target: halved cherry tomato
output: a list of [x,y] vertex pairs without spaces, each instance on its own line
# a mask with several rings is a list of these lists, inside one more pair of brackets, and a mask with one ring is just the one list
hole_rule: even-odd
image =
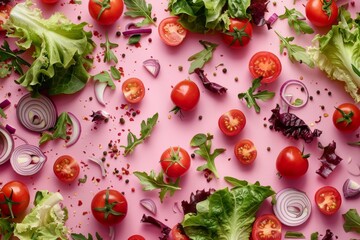
[[181,176],[187,172],[190,167],[191,163],[190,157],[188,153],[185,149],[178,147],[171,147],[166,150],[165,150],[161,156],[160,161],[161,166],[163,170],[167,176],[176,178]]
[[190,239],[186,236],[182,227],[181,224],[177,223],[179,224],[177,224],[172,228],[171,233],[171,239],[176,240],[188,240]]
[[251,39],[253,30],[251,23],[247,20],[240,20],[231,18],[230,21],[229,30],[223,33],[222,34],[222,38],[224,43],[233,48],[239,48],[247,45]]
[[177,17],[170,17],[163,19],[160,23],[158,30],[160,37],[161,40],[166,44],[170,46],[176,46],[182,43],[185,38],[187,34],[187,30],[178,22],[179,18]]
[[145,240],[145,238],[143,236],[139,235],[135,234],[137,235],[133,235],[128,238],[128,240]]
[[138,103],[144,98],[145,94],[145,88],[143,83],[140,79],[136,78],[128,78],[122,85],[122,91],[125,98],[129,103]]
[[221,115],[218,121],[218,124],[220,129],[225,135],[230,136],[234,136],[239,134],[245,126],[246,122],[246,118],[242,111],[241,111],[237,109],[233,109]]
[[193,109],[197,104],[199,100],[200,96],[200,92],[198,87],[193,81],[187,80],[183,80],[174,86],[171,93],[171,99],[176,106],[173,110],[176,114],[179,110],[189,111]]
[[3,186],[0,192],[0,212],[2,216],[3,217],[8,216],[12,216],[10,217],[15,218],[17,217],[25,212],[29,204],[30,200],[30,196],[28,188],[25,184],[19,181],[10,181]]
[[252,235],[251,235],[253,240],[281,240],[281,236],[282,228],[280,221],[275,217],[277,216],[270,214],[266,214],[261,216],[256,219],[253,225],[252,231]]
[[263,77],[261,82],[264,83],[270,83],[276,80],[280,74],[282,69],[282,66],[280,61],[278,57],[274,54],[270,52],[264,51],[260,51],[253,55],[249,62],[249,69],[253,77],[256,78],[261,76]]
[[317,191],[315,195],[315,201],[320,211],[321,212],[326,215],[331,215],[337,212],[341,206],[342,200],[341,196],[337,189],[333,187],[329,186],[324,186]]
[[6,21],[9,17],[12,7],[11,6],[7,4],[8,5],[1,5],[0,3],[0,31],[1,31],[5,30],[2,28],[2,24],[6,22]]
[[243,164],[247,165],[253,163],[257,156],[257,151],[255,147],[253,142],[247,139],[243,139],[239,141],[238,141],[235,146],[234,149],[234,153],[237,159]]
[[111,25],[113,24],[119,19],[123,12],[124,7],[124,3],[123,0],[89,0],[89,4],[88,6],[89,12],[93,19],[94,19],[101,25]]
[[344,103],[336,107],[336,108],[333,114],[333,123],[338,130],[345,133],[351,133],[357,130],[360,126],[360,110],[355,104],[349,103]]
[[314,25],[318,27],[324,27],[331,26],[336,20],[338,16],[338,8],[335,0],[308,0],[305,9],[306,15],[310,22]]
[[60,181],[65,182],[72,182],[78,177],[80,170],[80,168],[78,162],[72,157],[68,155],[61,155],[55,162],[53,166],[53,171]]

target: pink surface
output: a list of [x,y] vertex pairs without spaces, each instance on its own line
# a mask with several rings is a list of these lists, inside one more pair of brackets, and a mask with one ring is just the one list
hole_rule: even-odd
[[[325,185],[335,186],[341,193],[342,185],[348,177],[360,183],[360,177],[351,176],[347,171],[349,158],[359,161],[359,148],[348,146],[346,142],[358,140],[359,130],[352,134],[342,134],[333,127],[331,116],[335,106],[345,102],[354,102],[339,83],[330,81],[317,69],[310,69],[306,65],[292,64],[287,56],[279,56],[279,41],[274,30],[285,36],[295,36],[295,43],[305,46],[310,44],[313,35],[304,35],[298,36],[289,28],[286,20],[278,20],[269,32],[266,27],[254,28],[253,38],[248,47],[238,50],[233,50],[224,45],[218,35],[189,34],[182,45],[175,47],[169,47],[162,43],[158,36],[156,27],[152,26],[153,33],[142,38],[141,47],[127,46],[127,38],[114,36],[117,31],[122,29],[132,20],[124,16],[112,27],[103,27],[96,24],[88,13],[86,0],[80,5],[70,4],[69,1],[60,0],[56,5],[37,4],[48,15],[59,10],[75,22],[79,22],[78,17],[92,25],[87,29],[100,34],[92,38],[98,43],[95,53],[102,61],[103,51],[98,44],[105,41],[104,36],[107,30],[111,41],[120,44],[115,50],[119,59],[118,65],[124,69],[123,81],[130,77],[137,77],[143,80],[147,90],[145,97],[140,104],[127,106],[141,112],[131,122],[121,105],[126,103],[121,92],[121,82],[116,82],[116,91],[107,90],[105,95],[106,107],[101,106],[94,97],[93,81],[90,81],[84,90],[74,95],[52,97],[59,112],[68,111],[73,113],[79,118],[82,125],[82,133],[80,139],[74,146],[66,148],[63,141],[56,141],[41,147],[48,159],[42,170],[32,177],[21,177],[13,171],[9,162],[0,166],[0,182],[4,183],[10,180],[16,179],[28,183],[32,200],[37,190],[60,191],[69,210],[69,219],[66,224],[72,232],[88,234],[98,232],[107,239],[107,229],[98,223],[91,215],[90,204],[92,198],[98,191],[109,187],[124,192],[129,204],[129,211],[125,220],[116,226],[116,239],[123,240],[133,234],[141,234],[149,240],[158,239],[159,233],[157,229],[147,224],[140,223],[141,215],[150,213],[139,205],[139,199],[150,198],[155,201],[158,208],[157,218],[171,227],[182,220],[182,214],[173,212],[173,204],[189,198],[191,192],[201,189],[215,188],[219,189],[227,186],[222,177],[231,176],[251,182],[259,181],[263,185],[270,185],[274,190],[278,191],[286,187],[294,187],[306,192],[313,204],[312,215],[306,223],[298,227],[283,227],[283,231],[300,231],[309,239],[311,233],[317,231],[323,235],[328,227],[342,240],[351,238],[360,239],[359,235],[344,232],[342,214],[353,208],[359,210],[359,199],[344,199],[339,212],[329,217],[322,215],[315,206],[313,200],[316,190]],[[160,171],[159,159],[163,151],[171,146],[180,146],[192,153],[189,141],[197,133],[210,133],[214,135],[213,148],[224,148],[228,150],[215,160],[221,178],[208,183],[201,172],[197,172],[196,168],[204,163],[203,159],[196,156],[189,171],[181,180],[182,190],[169,197],[161,204],[157,196],[157,191],[143,192],[137,178],[130,173],[134,171]],[[317,140],[310,144],[285,138],[282,134],[270,130],[264,126],[271,114],[271,110],[280,101],[278,92],[282,83],[289,79],[302,79],[314,100],[309,102],[304,109],[292,111],[310,125],[323,131],[319,141],[325,145],[335,140],[337,144],[336,151],[344,160],[327,180],[314,173],[320,166],[319,158],[323,152],[317,146]],[[261,50],[270,51],[278,55],[282,63],[283,70],[278,80],[265,87],[277,93],[274,99],[264,103],[260,101],[261,113],[257,114],[237,98],[237,94],[248,89],[252,79],[248,70],[248,62],[252,55]],[[141,120],[151,117],[155,112],[159,112],[159,120],[150,138],[127,157],[119,156],[116,160],[106,157],[108,175],[105,179],[100,177],[100,168],[88,160],[89,156],[101,157],[111,139],[126,145],[126,136],[129,129],[138,136]],[[305,151],[311,153],[309,170],[305,176],[297,180],[279,179],[276,174],[275,161],[279,152],[288,145],[294,145],[300,148],[305,147]],[[226,86],[229,92],[222,96],[215,95],[204,89],[197,76],[187,74],[190,63],[186,59],[203,48],[197,41],[201,39],[219,44],[211,61],[205,65],[204,69],[210,80]],[[201,90],[200,102],[193,112],[185,112],[182,119],[168,112],[174,106],[170,99],[170,93],[173,86],[180,81],[189,78],[196,82]],[[21,127],[16,117],[15,103],[27,92],[13,83],[14,76],[2,81],[1,99],[9,98],[13,105],[6,111],[8,118],[5,122],[17,128],[17,134],[23,136],[32,144],[37,144],[40,135],[28,131]],[[60,183],[51,170],[57,157],[68,153],[87,165],[81,164],[81,176],[88,175],[88,181],[78,186],[77,182],[70,184]],[[241,134],[232,138],[223,135],[216,124],[221,113],[237,107],[246,114],[247,124]],[[252,166],[243,166],[236,159],[233,153],[233,147],[237,141],[244,138],[251,139],[257,147],[258,157]],[[150,75],[141,63],[148,58],[157,58],[162,66],[157,79]],[[148,0],[153,6],[153,13],[159,21],[168,15],[166,0]],[[102,109],[110,113],[111,121],[97,125],[89,120],[92,112]],[[270,3],[268,16],[274,12],[282,15],[285,4],[289,9],[294,7],[291,1],[277,1],[277,6]],[[96,57],[92,75],[108,69],[110,65],[98,62]],[[130,175],[123,175],[122,181],[113,174],[114,168],[120,169],[128,167]],[[262,207],[260,213],[272,213],[270,198]],[[298,10],[304,13],[303,1],[298,0],[296,6]],[[355,7],[349,7],[353,13],[360,10],[357,2]],[[123,116],[126,121],[125,125],[119,125],[119,119]],[[21,140],[16,140],[17,145],[22,144]],[[315,122],[322,116],[320,124]],[[178,70],[179,65],[183,67],[183,71]],[[227,69],[226,73],[221,72],[223,68]],[[129,179],[129,183],[125,184],[125,179]],[[324,111],[319,107],[325,105]],[[320,89],[320,95],[315,94]]]

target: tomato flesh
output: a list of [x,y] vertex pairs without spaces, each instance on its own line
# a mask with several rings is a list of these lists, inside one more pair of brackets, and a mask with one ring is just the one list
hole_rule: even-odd
[[183,233],[182,226],[179,224],[177,224],[172,228],[171,233],[171,239],[176,240],[189,240],[189,238]]
[[[336,1],[332,0],[308,0],[308,1],[305,8],[306,15],[310,22],[314,25],[318,27],[324,27],[331,26],[336,20],[338,16],[338,8],[336,4]],[[329,16],[323,9],[324,3],[325,5],[324,1],[332,1],[332,2],[329,8],[330,14]]]
[[5,30],[2,28],[2,24],[6,22],[9,17],[10,13],[10,12],[12,8],[10,5],[0,5],[0,31],[1,31]]
[[190,168],[191,162],[190,157],[187,151],[182,148],[178,147],[170,147],[161,155],[160,162],[163,170],[167,176],[176,178],[181,176],[185,174],[188,170]]
[[145,238],[143,236],[139,235],[135,234],[137,235],[133,235],[128,238],[128,240],[145,240]]
[[200,98],[200,93],[199,89],[196,84],[192,81],[188,80],[184,80],[180,82],[173,88],[173,89],[171,93],[171,99],[173,102],[180,110],[189,111],[195,108]]
[[235,146],[234,149],[234,153],[237,159],[243,164],[247,165],[253,163],[257,156],[257,151],[255,147],[253,142],[247,139],[242,139],[244,140],[240,140]]
[[29,204],[30,200],[30,196],[28,188],[25,184],[19,181],[10,181],[3,186],[0,192],[0,202],[1,202],[0,206],[1,214],[4,216],[11,216],[11,212],[9,206],[4,202],[6,202],[5,197],[8,198],[12,197],[11,198],[11,202],[12,201],[16,203],[11,206],[12,213],[14,214],[14,217],[17,217],[25,212]]
[[[360,110],[355,104],[349,103],[344,103],[340,105],[334,110],[333,117],[333,123],[336,128],[342,132],[347,133],[351,133],[356,131],[360,126]],[[343,111],[344,115],[342,113]]]
[[338,192],[336,188],[330,186],[326,186],[321,188],[316,192],[315,197],[315,201],[319,209],[323,214],[327,215],[331,215],[337,212],[339,209],[341,205],[342,201],[340,193]]
[[253,225],[252,234],[252,239],[255,240],[281,240],[281,233],[282,229],[280,221],[274,215],[270,214],[266,214],[261,216],[257,218]]
[[80,170],[80,168],[78,162],[72,157],[68,155],[63,155],[58,158],[55,162],[53,167],[53,171],[60,181],[65,182],[72,182],[78,177]]
[[187,30],[178,22],[179,18],[177,17],[169,17],[162,20],[158,28],[159,36],[160,34],[160,39],[166,44],[170,46],[176,46],[182,43],[185,38],[187,34]]
[[256,78],[261,76],[263,77],[261,82],[264,83],[270,83],[276,80],[280,74],[282,69],[282,66],[280,61],[278,57],[272,53],[270,52],[262,51],[255,54],[254,54],[250,60],[249,65],[249,69],[253,77]]
[[235,136],[239,134],[242,131],[246,124],[246,118],[242,111],[241,111],[237,109],[233,109],[221,115],[218,121],[218,124],[220,129],[225,135],[230,136]]
[[107,0],[89,0],[89,4],[88,6],[89,12],[93,19],[94,19],[101,25],[111,25],[113,24],[119,19],[123,12],[124,7],[124,3],[123,0],[109,0],[110,8],[105,9],[101,14],[99,18],[99,14],[101,11],[102,7],[98,2],[102,3],[103,2]]
[[123,83],[122,87],[122,91],[125,98],[129,103],[138,103],[144,98],[145,94],[145,88],[143,83],[140,79],[136,78],[129,78]]
[[58,2],[60,0],[42,0],[43,3],[48,4],[53,4]]
[[309,166],[308,161],[301,151],[296,147],[292,146],[287,146],[289,147],[284,148],[279,154],[276,161],[276,167],[279,173],[282,177],[293,178],[298,178],[304,175],[307,171]]

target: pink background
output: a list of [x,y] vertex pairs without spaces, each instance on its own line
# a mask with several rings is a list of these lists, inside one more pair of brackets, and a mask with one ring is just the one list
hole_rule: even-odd
[[[120,108],[121,104],[126,104],[121,91],[121,82],[116,82],[116,91],[107,89],[105,95],[106,107],[101,106],[94,97],[93,81],[89,82],[84,90],[74,95],[52,97],[59,112],[68,111],[73,113],[81,120],[82,132],[80,139],[74,146],[66,148],[63,141],[52,142],[42,147],[48,159],[42,170],[32,177],[23,177],[15,174],[9,162],[0,166],[0,182],[4,183],[14,179],[26,182],[31,192],[32,200],[37,190],[59,191],[64,197],[64,203],[69,211],[69,219],[66,224],[72,232],[85,234],[99,232],[106,240],[108,231],[91,216],[90,205],[92,197],[100,190],[110,187],[125,193],[129,206],[129,210],[126,219],[116,226],[117,239],[121,240],[126,239],[133,234],[141,234],[148,239],[157,239],[160,234],[157,229],[147,224],[140,223],[141,215],[150,213],[139,205],[139,199],[150,198],[155,201],[158,208],[157,218],[171,227],[182,220],[182,214],[173,212],[174,203],[189,199],[190,193],[200,189],[214,188],[219,189],[227,186],[222,177],[231,176],[251,182],[259,181],[263,185],[270,185],[274,190],[278,191],[286,187],[294,187],[306,192],[313,204],[312,215],[306,223],[298,227],[283,227],[283,234],[287,231],[300,231],[309,239],[311,233],[317,231],[323,235],[328,227],[342,240],[351,238],[360,239],[359,235],[344,232],[342,214],[353,208],[359,209],[359,199],[344,199],[339,212],[329,217],[322,215],[318,210],[313,201],[316,190],[325,185],[335,186],[341,193],[342,185],[348,177],[360,183],[360,178],[350,175],[347,170],[348,160],[359,161],[359,148],[346,145],[347,141],[358,141],[359,130],[352,134],[343,134],[334,128],[331,117],[335,106],[345,102],[353,102],[340,83],[329,81],[324,74],[317,69],[310,69],[306,65],[292,64],[287,56],[281,56],[279,52],[279,41],[274,31],[278,31],[282,36],[295,36],[295,43],[304,46],[310,45],[314,35],[296,35],[289,27],[286,20],[278,20],[270,31],[263,27],[254,27],[253,38],[247,47],[239,50],[232,50],[223,44],[219,35],[205,35],[189,33],[183,44],[177,47],[169,47],[161,42],[155,26],[151,26],[153,33],[142,38],[140,47],[128,46],[126,37],[115,37],[116,30],[122,31],[127,23],[133,21],[123,15],[112,27],[103,27],[96,24],[88,13],[87,0],[83,0],[81,5],[70,4],[69,0],[61,0],[56,5],[45,5],[36,1],[46,16],[58,11],[62,12],[76,23],[80,22],[77,16],[90,24],[87,29],[100,35],[92,37],[98,44],[94,52],[95,60],[91,75],[109,69],[110,65],[102,63],[103,51],[99,44],[104,41],[105,31],[109,33],[110,40],[119,44],[115,51],[119,60],[117,65],[124,68],[124,76],[121,81],[131,77],[137,77],[143,80],[147,90],[145,97],[140,104],[128,106],[141,112],[131,122],[126,115],[126,110]],[[208,183],[201,172],[197,172],[196,168],[204,163],[203,159],[196,156],[189,171],[181,180],[182,190],[169,197],[161,204],[157,196],[157,191],[143,192],[137,178],[130,173],[134,171],[160,171],[159,159],[163,151],[171,146],[180,146],[192,153],[189,141],[197,133],[210,133],[214,135],[213,148],[224,148],[228,150],[215,160],[221,179],[214,179]],[[263,126],[271,115],[271,111],[280,100],[278,95],[281,84],[289,79],[302,79],[314,100],[309,102],[303,109],[292,111],[310,125],[323,131],[319,141],[325,145],[335,140],[337,144],[336,153],[344,159],[334,172],[327,180],[314,173],[320,166],[319,158],[323,151],[317,148],[317,140],[310,144],[285,138],[281,133],[276,133]],[[260,102],[261,113],[257,115],[253,109],[248,109],[245,103],[238,100],[237,94],[245,91],[250,87],[252,78],[248,70],[248,62],[252,55],[261,50],[270,51],[278,55],[282,63],[283,69],[279,79],[264,88],[277,92],[275,98],[267,102]],[[108,174],[107,178],[101,178],[99,167],[86,159],[90,156],[101,157],[110,140],[120,141],[120,144],[126,144],[127,130],[139,135],[140,121],[152,116],[155,112],[159,112],[159,120],[150,138],[127,157],[120,156],[116,161],[107,156]],[[276,174],[275,161],[279,152],[289,144],[301,148],[305,145],[305,151],[311,153],[309,170],[305,176],[297,180],[279,179]],[[201,39],[219,44],[211,61],[205,65],[204,69],[210,80],[228,87],[228,92],[221,97],[204,89],[197,76],[187,74],[190,63],[186,59],[203,48],[197,41]],[[182,119],[168,112],[174,106],[170,99],[170,93],[173,86],[180,81],[189,78],[197,83],[201,91],[199,104],[193,112],[185,112]],[[25,137],[32,144],[36,145],[39,139],[38,134],[32,133],[21,127],[16,117],[15,103],[27,92],[12,82],[17,77],[14,75],[1,82],[1,99],[8,98],[13,104],[6,111],[9,119],[1,121],[16,127],[18,135]],[[66,184],[59,182],[52,171],[53,163],[57,157],[65,154],[71,155],[88,166],[81,165],[80,177],[88,175],[88,181],[78,186],[77,182]],[[241,109],[247,116],[247,125],[240,135],[230,138],[222,134],[217,125],[217,121],[221,114],[233,108]],[[257,147],[258,157],[252,166],[243,166],[236,159],[233,153],[233,147],[237,141],[244,138],[251,139]],[[306,2],[298,0],[295,6],[291,0],[277,1],[276,7],[270,2],[268,17],[274,12],[282,15],[285,5],[290,9],[294,7],[303,13]],[[153,15],[157,17],[158,23],[169,14],[166,0],[147,0],[153,7]],[[157,78],[150,75],[142,65],[143,61],[150,58],[158,59],[161,65],[161,71]],[[111,121],[97,125],[88,120],[92,112],[102,109],[110,113]],[[124,175],[122,180],[111,173],[116,169],[126,168],[129,163],[130,176]],[[270,198],[264,204],[259,213],[272,213]],[[359,3],[353,7],[349,7],[353,14],[359,10]],[[123,116],[126,121],[125,125],[119,125],[119,119]],[[321,122],[316,124],[319,116],[323,116]],[[183,67],[183,72],[178,70],[179,65]],[[223,67],[227,69],[227,74],[222,72]],[[16,145],[23,144],[18,139]],[[215,68],[221,63],[225,66]],[[129,179],[129,183],[125,184],[125,179]],[[326,112],[330,117],[323,117]],[[314,28],[317,33],[322,30]],[[325,105],[324,111],[319,107]],[[328,95],[327,91],[331,91],[332,95]],[[320,89],[320,95],[315,94]],[[197,119],[201,114],[202,120]],[[99,183],[93,179],[100,179]]]

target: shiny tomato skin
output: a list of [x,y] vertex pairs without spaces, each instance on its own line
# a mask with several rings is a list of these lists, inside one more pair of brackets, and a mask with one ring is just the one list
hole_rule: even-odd
[[[327,27],[332,25],[336,20],[338,16],[338,8],[335,0],[308,0],[305,9],[306,15],[309,20],[314,26],[321,27]],[[328,14],[321,9],[324,5],[324,1],[332,1],[330,8],[331,13],[330,16],[326,15]]]
[[291,178],[298,178],[302,176],[307,172],[309,164],[308,165],[308,160],[303,155],[303,154],[297,147],[293,146],[289,146],[285,148],[284,148],[279,154],[276,161],[276,167],[278,172],[282,177]]
[[337,212],[341,206],[342,200],[341,196],[337,189],[333,187],[329,186],[323,186],[325,187],[321,187],[316,193],[315,196],[315,200],[316,204],[320,211],[322,213],[326,215],[331,215]]
[[189,237],[188,237],[182,233],[181,226],[180,224],[176,224],[172,229],[170,235],[171,235],[171,239],[174,240],[190,240]]
[[187,34],[187,30],[178,22],[180,18],[176,17],[167,17],[161,21],[158,28],[158,32],[161,40],[166,44],[169,46],[177,46],[181,44],[184,40],[185,39]]
[[[98,20],[98,16],[101,10],[102,6],[96,3],[98,1],[94,0],[89,0],[89,4],[88,6],[89,12],[93,19],[94,19],[101,25],[111,25],[113,24],[119,19],[123,12],[124,7],[124,3],[123,0],[109,0],[110,2],[110,8],[104,10],[99,19]],[[106,0],[98,0],[102,2]]]
[[[91,204],[91,210],[94,217],[97,221],[106,226],[112,226],[116,224],[121,222],[126,216],[128,208],[128,206],[126,198],[119,191],[112,189],[106,189],[106,190],[102,190],[97,193],[93,198]],[[104,212],[97,210],[97,209],[105,207],[107,190],[108,191],[108,203],[111,204],[115,202],[117,203],[111,208],[111,209],[119,213],[120,213],[120,215],[116,215],[109,213],[109,214],[106,219]]]
[[[333,117],[333,123],[336,128],[342,132],[347,133],[351,133],[357,130],[360,126],[360,110],[355,104],[349,103],[344,103],[340,105],[334,110]],[[352,111],[352,116],[349,118],[351,119],[351,123],[346,124],[348,123],[345,121],[338,122],[343,118],[343,116],[341,112],[342,111],[346,114],[351,114]]]
[[227,136],[235,136],[239,134],[242,131],[246,124],[246,118],[243,112],[237,109],[231,109],[231,110],[221,115],[218,121],[218,125],[221,131]]
[[128,238],[128,240],[145,240],[145,238],[143,236],[136,234],[137,235],[133,235]]
[[262,51],[255,53],[252,57],[249,62],[249,68],[250,72],[254,78],[257,78],[261,76],[263,77],[261,81],[263,83],[270,83],[276,80],[279,76],[282,70],[282,66],[280,61],[278,57],[274,54],[270,52],[265,51]]
[[[240,20],[232,18],[230,21],[229,30],[226,32],[222,33],[222,39],[225,44],[233,48],[240,48],[247,45],[250,41],[252,37],[253,28],[252,27],[251,23],[247,20]],[[230,34],[234,34],[235,31],[242,32],[240,39],[236,39]]]
[[257,152],[256,147],[255,147],[253,142],[247,139],[243,139],[239,141],[238,141],[235,146],[234,149],[234,153],[237,159],[241,163],[245,165],[248,165],[254,162],[257,156]]
[[60,181],[68,183],[73,182],[78,176],[80,171],[80,167],[78,163],[72,156],[67,155],[63,155],[59,157],[58,157],[53,166],[53,170],[56,176]]
[[41,0],[43,3],[48,4],[53,4],[58,2],[60,0]]
[[174,86],[171,93],[171,99],[174,104],[179,108],[182,110],[187,111],[194,109],[198,102],[200,98],[200,92],[198,87],[193,81],[187,80],[183,80]]
[[191,160],[189,155],[187,151],[184,149],[180,147],[171,147],[166,150],[163,153],[160,158],[160,163],[163,170],[168,177],[178,178],[186,173],[190,167],[191,163]]
[[122,85],[122,91],[125,98],[127,102],[132,103],[137,103],[141,102],[145,95],[145,87],[143,83],[140,79],[136,78],[128,78]]
[[2,24],[5,23],[5,22],[9,17],[12,7],[9,4],[5,5],[1,5],[0,3],[0,31],[4,31],[3,27],[2,29]]
[[[16,217],[23,214],[26,210],[29,204],[30,200],[30,196],[28,188],[23,182],[17,181],[10,181],[5,184],[1,189],[0,194],[0,202],[4,202],[5,200],[5,195],[8,199],[12,194],[11,201],[16,202],[19,204],[13,204],[11,208],[14,215],[14,217]],[[2,216],[9,216],[11,215],[10,210],[7,204],[0,204],[0,208]]]
[[281,240],[281,237],[282,227],[280,222],[275,215],[271,214],[266,214],[261,216],[257,217],[253,225],[252,231],[252,235],[251,235],[253,240]]

